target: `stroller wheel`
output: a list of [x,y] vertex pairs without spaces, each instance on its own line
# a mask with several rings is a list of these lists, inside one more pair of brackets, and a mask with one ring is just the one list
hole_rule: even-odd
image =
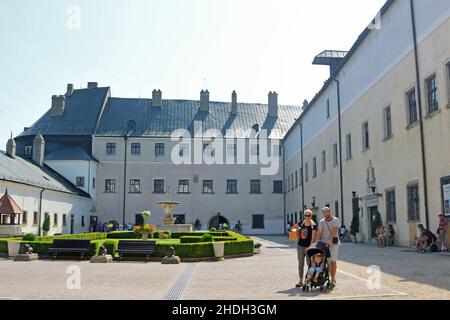
[[331,286],[330,281],[328,281],[326,286],[328,290],[329,289],[331,288]]
[[302,289],[304,293],[306,291],[307,287],[306,285],[303,285]]
[[324,287],[322,285],[320,288],[320,292],[323,292],[324,291]]

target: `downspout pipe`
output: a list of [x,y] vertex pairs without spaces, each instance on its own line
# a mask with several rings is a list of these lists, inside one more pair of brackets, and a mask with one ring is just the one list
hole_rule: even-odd
[[41,236],[42,234],[42,210],[43,194],[46,189],[44,188],[42,188],[40,192],[39,202],[38,221],[38,235]]
[[426,223],[426,227],[429,231],[430,227],[429,212],[428,186],[427,181],[426,153],[423,124],[422,103],[421,85],[420,78],[420,73],[418,52],[417,35],[415,13],[414,1],[410,0],[411,15],[412,23],[413,39],[414,47],[415,65],[417,88],[417,93],[418,109],[419,117],[420,139],[421,145],[422,167],[423,178],[424,196],[425,215]]
[[283,161],[282,165],[283,169],[283,181],[282,186],[283,184],[283,191],[282,189],[283,195],[283,203],[284,209],[283,207],[284,214],[284,218],[283,216],[284,223],[283,227],[284,231],[283,234],[287,236],[287,232],[286,227],[287,223],[286,214],[287,216],[286,209],[286,199],[287,191],[286,193],[287,187],[285,184],[286,180],[285,173],[285,159],[284,140],[283,142],[283,146],[282,151]]
[[127,175],[127,161],[128,141],[128,135],[125,135],[124,138],[125,145],[124,158],[124,167],[123,194],[123,226],[127,225],[126,224],[126,201]]
[[339,160],[340,182],[340,197],[341,217],[341,222],[343,226],[344,224],[344,216],[343,183],[343,173],[342,152],[342,134],[341,113],[341,103],[340,86],[340,82],[339,80],[335,78],[334,81],[336,82],[337,86],[337,94],[338,116],[338,120],[339,142],[338,146],[339,154]]
[[305,193],[304,186],[305,188],[304,177],[304,162],[303,143],[303,126],[301,122],[299,123],[300,133],[300,141],[301,147],[300,145],[301,153],[301,170],[300,174],[301,184],[301,190],[302,202],[301,200],[302,206],[301,211],[304,218],[305,204]]

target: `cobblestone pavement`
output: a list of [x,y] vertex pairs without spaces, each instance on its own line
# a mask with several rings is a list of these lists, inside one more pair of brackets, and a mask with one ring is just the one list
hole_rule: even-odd
[[[338,264],[337,285],[335,289],[324,293],[316,292],[303,293],[301,289],[293,288],[297,280],[297,264],[295,244],[289,243],[285,237],[271,236],[255,237],[255,241],[263,244],[261,253],[248,258],[230,259],[220,262],[183,263],[179,265],[163,265],[159,263],[127,262],[104,264],[92,264],[88,262],[68,261],[52,261],[42,260],[31,262],[16,262],[0,258],[0,299],[171,299],[190,299],[194,300],[215,299],[219,300],[230,299],[267,299],[271,300],[322,299],[450,299],[450,254],[419,254],[411,252],[405,248],[380,248],[364,245],[342,244]],[[368,278],[373,274],[368,272],[368,266],[378,266],[380,270],[381,288],[370,288]],[[81,282],[80,289],[67,289],[75,283],[72,281],[74,271],[80,270]]]

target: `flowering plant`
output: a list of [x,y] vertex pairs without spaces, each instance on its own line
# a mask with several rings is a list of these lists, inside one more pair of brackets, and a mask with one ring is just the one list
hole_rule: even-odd
[[166,239],[170,238],[170,233],[166,231],[164,231],[160,233],[160,239]]
[[142,214],[143,216],[147,216],[147,217],[151,216],[151,211],[147,210],[145,211],[143,211]]
[[155,233],[156,229],[156,226],[148,224],[146,224],[142,226],[136,226],[133,228],[133,232],[140,234],[144,234],[144,233],[148,234],[152,234]]

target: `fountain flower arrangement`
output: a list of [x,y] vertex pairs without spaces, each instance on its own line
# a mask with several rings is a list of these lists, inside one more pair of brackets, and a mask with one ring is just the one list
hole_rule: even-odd
[[153,239],[153,234],[154,234],[156,230],[156,226],[148,224],[144,224],[143,226],[136,226],[133,228],[133,232],[139,234],[141,234],[143,240],[147,240],[148,238],[149,233]]

